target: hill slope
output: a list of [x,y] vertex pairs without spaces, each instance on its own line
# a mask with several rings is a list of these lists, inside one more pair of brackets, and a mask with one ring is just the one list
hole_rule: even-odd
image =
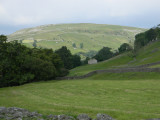
[[[160,55],[159,57],[160,51],[160,41],[156,41],[156,42],[151,43],[146,46],[142,48],[137,51],[136,56],[135,58],[131,57],[133,56],[133,53],[131,52],[125,53],[121,55],[117,56],[106,61],[100,62],[98,64],[88,65],[78,67],[71,70],[69,76],[82,75],[83,75],[95,70],[100,70],[112,68],[127,67],[135,67],[135,66],[147,64],[156,62],[160,61]],[[157,66],[150,66],[153,67],[160,67],[160,66],[156,65]]]
[[[145,29],[130,27],[120,26],[116,25],[96,24],[58,24],[54,25],[53,24],[49,25],[39,26],[37,27],[20,30],[8,36],[9,41],[10,40],[22,40],[22,42],[28,46],[33,47],[32,45],[34,40],[37,40],[37,43],[38,47],[51,48],[54,50],[59,48],[62,46],[66,46],[70,49],[72,53],[84,52],[88,52],[92,50],[96,51],[100,50],[103,46],[107,46],[108,47],[113,48],[113,50],[117,49],[122,43],[128,43],[133,44],[135,34],[145,31]],[[79,48],[81,43],[83,43],[83,49]],[[76,48],[73,47],[74,42],[76,44]]]
[[[37,111],[44,114],[64,114],[76,116],[81,113],[85,113],[94,118],[96,113],[104,113],[109,115],[118,120],[140,120],[154,118],[159,118],[160,114],[160,107],[159,109],[160,101],[160,94],[159,96],[160,88],[160,76],[159,72],[152,72],[148,73],[140,72],[131,72],[129,73],[106,73],[98,74],[88,78],[79,80],[58,80],[39,82],[27,84],[20,86],[14,87],[0,88],[0,106],[11,107],[21,107],[33,111]],[[113,58],[109,60],[93,65],[80,66],[70,71],[73,76],[75,73],[79,75],[88,73],[90,71],[101,69],[115,68],[126,67],[133,67],[137,65],[141,65],[155,62],[160,61],[160,41],[156,41],[140,49],[137,53],[135,58],[131,57],[134,55],[131,52],[120,55]],[[156,65],[157,66],[149,66],[152,67],[160,67]]]

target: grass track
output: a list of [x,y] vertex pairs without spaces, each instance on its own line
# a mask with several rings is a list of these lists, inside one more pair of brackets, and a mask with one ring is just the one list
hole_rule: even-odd
[[[20,107],[28,109],[32,111],[36,110],[43,114],[64,114],[71,115],[75,116],[81,113],[86,113],[93,117],[98,113],[105,113],[119,120],[137,120],[151,118],[160,118],[160,112],[160,79],[159,81],[160,75],[157,73],[153,73],[147,74],[144,79],[145,73],[139,78],[140,73],[124,73],[123,76],[118,73],[115,74],[111,73],[106,74],[99,74],[84,80],[69,80],[55,81],[32,83],[16,87],[0,88],[0,106],[4,106],[9,107],[13,106]],[[133,79],[129,79],[129,76],[133,75],[138,77]],[[153,76],[157,76],[155,80]],[[116,75],[118,77],[112,77]]]

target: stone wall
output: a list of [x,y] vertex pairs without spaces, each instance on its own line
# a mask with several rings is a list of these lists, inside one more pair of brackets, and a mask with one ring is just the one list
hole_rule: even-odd
[[155,65],[160,64],[160,62],[154,62],[156,63],[152,63],[139,66],[124,68],[113,69],[99,70],[94,71],[90,72],[87,74],[80,76],[65,77],[59,77],[55,78],[58,80],[62,80],[77,79],[83,79],[91,76],[96,74],[103,73],[119,73],[134,72],[160,72],[160,68],[147,68],[147,67]]
[[[64,115],[52,115],[52,114],[45,116],[36,112],[31,112],[25,109],[13,107],[5,108],[7,107],[0,107],[0,119],[7,120],[91,120],[93,119],[86,114],[79,114],[76,118],[71,116],[66,115],[62,114]],[[104,114],[99,114],[101,113],[97,114],[97,117],[93,120],[116,120],[111,117],[111,116]]]

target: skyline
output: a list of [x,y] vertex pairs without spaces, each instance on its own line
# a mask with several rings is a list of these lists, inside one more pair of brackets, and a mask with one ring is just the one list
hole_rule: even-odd
[[49,24],[82,23],[89,23],[104,24],[108,24],[126,26],[136,27],[143,28],[150,28],[159,24],[160,24],[160,16],[158,16],[160,9],[159,5],[160,1],[158,0],[102,0],[44,0],[11,0],[13,1],[7,0],[0,0],[0,34],[10,34],[18,30],[30,27],[34,27],[36,26]]

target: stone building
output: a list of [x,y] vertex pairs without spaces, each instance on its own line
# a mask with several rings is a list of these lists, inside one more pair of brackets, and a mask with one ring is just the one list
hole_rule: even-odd
[[97,64],[97,60],[95,59],[90,59],[89,61],[88,59],[88,64]]

